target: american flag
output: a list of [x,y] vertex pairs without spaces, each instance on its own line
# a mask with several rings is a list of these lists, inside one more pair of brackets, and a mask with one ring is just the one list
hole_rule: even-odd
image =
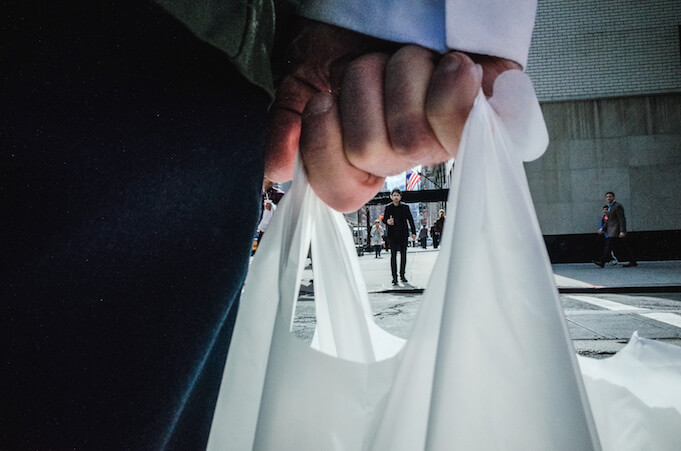
[[416,171],[409,171],[406,175],[406,190],[408,191],[412,191],[416,189],[418,185],[419,180],[421,179],[421,175]]

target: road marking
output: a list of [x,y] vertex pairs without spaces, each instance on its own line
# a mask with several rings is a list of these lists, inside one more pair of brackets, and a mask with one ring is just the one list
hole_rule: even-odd
[[662,312],[654,312],[650,313],[643,313],[639,315],[653,319],[657,321],[672,325],[681,328],[681,316],[674,313]]
[[606,309],[614,311],[647,311],[648,309],[636,307],[616,302],[594,297],[588,296],[569,296],[571,298],[588,303],[605,308]]

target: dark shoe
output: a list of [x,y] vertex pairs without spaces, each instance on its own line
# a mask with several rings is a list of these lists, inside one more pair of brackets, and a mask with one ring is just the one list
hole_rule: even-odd
[[634,262],[630,262],[622,266],[625,267],[634,267],[638,266],[637,262],[633,261]]
[[402,277],[400,278],[401,282],[406,283],[409,281],[404,277]]
[[594,259],[593,263],[602,268],[605,266],[604,262],[599,261],[595,260]]
[[397,279],[393,279],[392,281],[392,285],[394,286],[398,285]]

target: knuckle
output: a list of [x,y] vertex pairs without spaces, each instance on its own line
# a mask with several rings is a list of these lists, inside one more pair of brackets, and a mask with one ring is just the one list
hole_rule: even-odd
[[377,71],[382,73],[383,69],[387,63],[389,58],[386,54],[380,53],[369,53],[359,57],[350,62],[347,66],[344,73],[344,81],[353,80],[362,80],[374,77]]
[[391,64],[409,65],[422,64],[426,62],[434,63],[437,57],[437,53],[420,46],[411,44],[401,47],[391,58]]

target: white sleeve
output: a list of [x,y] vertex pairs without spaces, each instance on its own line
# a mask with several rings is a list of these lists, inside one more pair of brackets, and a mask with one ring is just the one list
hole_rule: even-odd
[[417,44],[441,52],[451,49],[512,59],[525,67],[527,59],[536,10],[536,0],[302,0],[301,14],[306,17],[352,30],[375,37],[396,42]]
[[526,67],[537,4],[535,0],[446,0],[447,47],[468,52],[507,58],[517,62]]
[[441,52],[446,51],[445,16],[445,9],[444,0],[302,0],[300,14],[308,18],[353,30],[364,34],[399,43],[414,43]]

